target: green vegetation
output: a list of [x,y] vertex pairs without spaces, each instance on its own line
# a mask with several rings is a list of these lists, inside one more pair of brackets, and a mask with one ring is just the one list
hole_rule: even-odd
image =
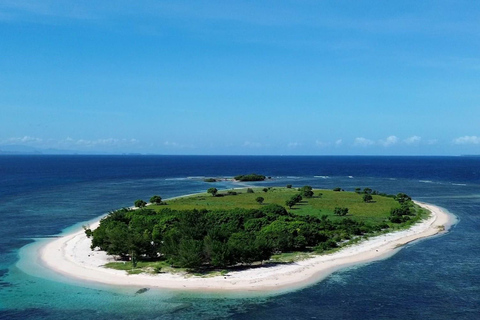
[[262,197],[258,197],[255,199],[257,203],[262,204],[263,203],[265,199]]
[[135,207],[142,208],[146,206],[148,204],[143,200],[139,199],[135,201],[134,204]]
[[334,210],[334,214],[339,216],[343,216],[347,215],[349,210],[348,208],[336,207]]
[[[369,236],[390,230],[405,228],[426,216],[427,212],[416,206],[405,193],[392,196],[374,194],[370,203],[363,202],[363,194],[322,190],[320,198],[311,187],[305,186],[297,190],[290,188],[271,188],[259,198],[260,188],[251,193],[245,189],[220,191],[211,187],[207,193],[172,199],[167,204],[163,203],[135,210],[125,209],[114,211],[104,218],[96,230],[85,229],[86,235],[92,238],[92,248],[98,248],[125,261],[106,266],[126,269],[129,273],[146,272],[156,273],[177,270],[191,270],[197,272],[222,269],[266,261],[282,261],[281,256],[290,261],[295,255],[304,257],[316,252],[325,252]],[[310,197],[302,196],[306,192]]]
[[211,189],[210,187],[207,191],[207,193],[209,193],[213,196],[215,197],[217,195],[218,191],[217,189],[212,187]]
[[213,182],[217,182],[217,180],[213,178],[206,178],[202,181],[207,182],[211,182],[209,183]]
[[240,181],[262,181],[266,179],[266,176],[262,175],[257,175],[259,174],[251,173],[253,174],[243,175],[239,175],[234,177],[235,180]]
[[159,205],[162,204],[162,198],[160,196],[156,195],[154,197],[153,195],[150,199],[150,203]]

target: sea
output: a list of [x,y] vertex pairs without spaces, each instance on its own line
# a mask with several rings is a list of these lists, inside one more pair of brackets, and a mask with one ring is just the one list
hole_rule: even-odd
[[[480,157],[272,156],[162,156],[2,155],[0,159],[0,319],[234,319],[480,319]],[[43,267],[38,260],[38,250],[45,241],[88,225],[93,219],[119,208],[131,206],[136,199],[148,200],[152,195],[160,195],[163,199],[205,191],[209,188],[227,189],[245,186],[284,186],[288,184],[298,187],[306,185],[328,189],[339,187],[348,190],[367,187],[391,194],[405,192],[415,199],[441,206],[455,216],[455,221],[447,233],[410,243],[388,258],[342,269],[321,280],[304,287],[275,292],[254,293],[250,292],[224,293],[198,292],[152,289],[144,292],[137,287],[123,287],[84,282],[57,274]],[[271,177],[268,181],[249,183],[236,183],[229,181],[206,183],[202,177],[228,177],[248,173],[258,173]]]

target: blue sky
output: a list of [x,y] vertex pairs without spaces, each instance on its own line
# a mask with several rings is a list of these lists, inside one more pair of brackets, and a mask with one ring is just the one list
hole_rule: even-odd
[[292,155],[445,155],[480,154],[480,2],[472,1],[111,1],[1,0],[0,6],[0,146],[19,145],[43,149],[51,148],[89,153],[112,153]]

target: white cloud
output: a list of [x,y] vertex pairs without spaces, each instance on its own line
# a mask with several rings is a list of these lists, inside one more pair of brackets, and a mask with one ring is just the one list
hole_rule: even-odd
[[374,145],[375,143],[374,141],[367,139],[363,137],[357,137],[356,139],[355,137],[354,144],[355,146],[359,146],[364,147]]
[[455,144],[463,145],[466,144],[480,144],[480,137],[476,136],[465,136],[454,139],[453,142]]
[[385,147],[388,147],[397,143],[399,139],[395,136],[392,136],[394,135],[388,137],[384,140],[380,140],[379,143]]
[[2,143],[7,144],[30,144],[39,143],[43,141],[43,139],[35,137],[28,136],[24,136],[22,137],[13,137],[2,141]]
[[402,141],[406,144],[409,145],[414,145],[420,143],[421,139],[421,137],[414,135],[416,136],[412,136]]
[[166,141],[164,143],[165,146],[172,147],[177,147],[181,146],[176,142]]
[[302,144],[298,142],[291,142],[286,145],[290,148],[295,148],[301,146]]
[[245,141],[243,145],[245,147],[259,148],[263,146],[261,145],[263,144],[256,142]]
[[87,140],[83,139],[75,140],[71,138],[66,138],[68,139],[64,140],[66,142],[71,144],[71,143],[75,144],[79,146],[89,147],[106,146],[112,146],[116,147],[121,146],[126,146],[130,145],[135,144],[139,141],[135,139],[120,139],[110,138],[91,140]]
[[322,140],[316,140],[315,144],[317,145],[315,146],[322,147],[326,147],[330,145],[330,143],[321,141]]
[[342,139],[339,139],[335,141],[335,145],[338,146],[342,145],[343,142]]

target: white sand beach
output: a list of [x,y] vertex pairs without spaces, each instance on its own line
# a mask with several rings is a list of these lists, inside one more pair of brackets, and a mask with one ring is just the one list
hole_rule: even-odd
[[[83,230],[54,239],[41,248],[39,253],[41,262],[49,268],[66,276],[99,283],[123,286],[130,286],[206,291],[267,291],[300,287],[316,282],[335,271],[345,267],[385,258],[392,254],[401,246],[415,240],[431,236],[443,231],[450,223],[451,216],[439,207],[427,203],[415,202],[432,212],[431,216],[408,229],[377,236],[348,247],[331,254],[317,256],[290,264],[260,267],[239,271],[233,271],[224,276],[204,277],[169,273],[128,275],[125,271],[114,270],[103,267],[106,263],[114,261],[113,257],[107,255],[103,252],[90,250],[91,240],[87,238]],[[98,226],[99,220],[94,225],[90,226],[93,231]]]

